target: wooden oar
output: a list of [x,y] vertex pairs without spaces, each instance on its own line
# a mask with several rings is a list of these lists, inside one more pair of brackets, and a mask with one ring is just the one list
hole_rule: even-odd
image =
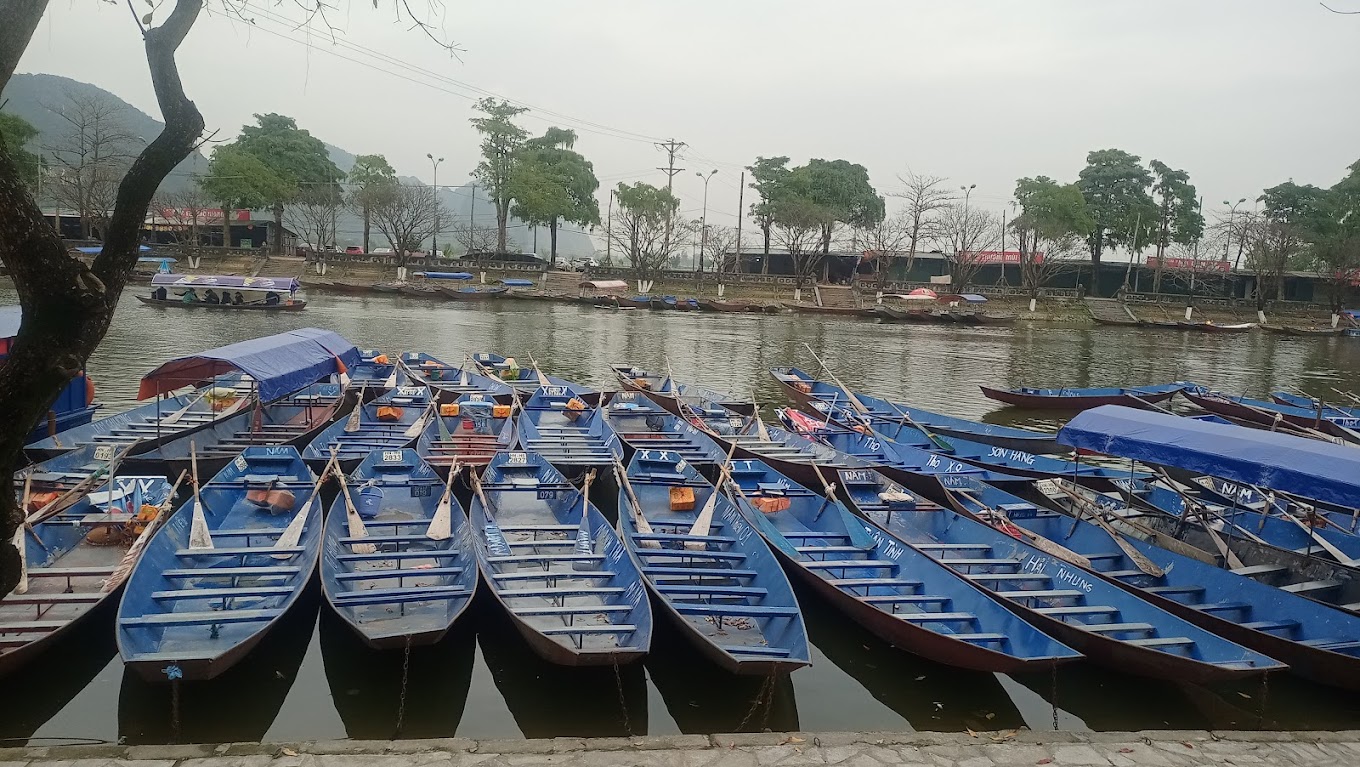
[[[619,460],[615,457],[613,467],[615,475],[620,487],[624,490],[625,496],[628,501],[637,532],[644,535],[653,535],[653,530],[645,516],[624,468]],[[642,548],[662,549],[660,542],[653,540],[642,540],[637,543]]]
[[1180,497],[1184,506],[1182,514],[1194,513],[1200,524],[1229,569],[1238,569],[1245,566],[1241,560],[1209,523],[1206,517],[1207,509],[1203,503],[1189,496],[1180,490],[1165,470],[1158,466],[1152,464],[1153,471],[1165,485]]
[[449,467],[444,493],[437,506],[430,524],[427,529],[425,534],[428,539],[439,541],[446,540],[451,537],[452,507],[452,485],[455,475],[462,471],[456,453]]
[[528,353],[531,364],[533,367],[540,387],[550,386],[551,384],[546,375],[542,371],[532,353]]
[[1054,557],[1086,569],[1091,569],[1090,559],[1051,540],[1018,525],[1000,510],[989,507],[966,490],[948,488],[941,485],[946,494],[956,493],[986,511],[988,515],[999,521],[1001,525],[987,523],[993,527],[1010,535],[1011,528],[1020,533],[1034,547]]
[[[26,594],[29,588],[26,545],[23,535],[25,525],[20,525],[16,528],[12,543],[18,552],[20,563],[19,571],[20,575],[19,581],[12,593],[17,594]],[[19,508],[22,515],[27,508],[31,495],[31,487],[32,477],[31,472],[25,479],[24,487]]]
[[[295,547],[299,544],[313,505],[319,502],[320,491],[329,473],[338,460],[337,453],[333,452],[315,481],[312,492],[306,504],[298,511],[277,540],[275,546],[279,548],[288,548]],[[291,558],[292,554],[274,554],[275,559],[284,559]]]
[[[1120,525],[1127,527],[1137,536],[1157,546],[1211,565],[1218,566],[1218,560],[1210,553],[1148,526],[1136,520],[1144,514],[1135,509],[1130,499],[1134,496],[1130,493],[1121,493],[1123,502],[1130,515],[1126,516],[1113,509],[1107,509]],[[1083,491],[1092,492],[1067,480],[1055,480],[1054,485],[1064,485],[1068,489],[1077,492]],[[1045,494],[1051,498],[1051,494]]]
[[1353,393],[1347,392],[1337,389],[1334,387],[1329,387],[1333,391],[1342,396],[1350,400],[1352,403],[1360,405],[1360,397],[1356,397]]
[[196,446],[192,439],[190,443],[192,480],[194,494],[189,542],[189,549],[210,549],[214,548],[212,540],[206,520],[203,504],[201,500],[199,476],[197,466]]
[[505,541],[504,535],[495,520],[500,515],[485,494],[478,473],[474,470],[469,472],[472,482],[472,486],[477,499],[481,501],[485,511],[488,530],[483,531],[484,538],[489,538],[492,533],[501,540]]
[[[112,574],[105,582],[101,590],[102,594],[112,592],[127,578],[151,538],[163,523],[167,516],[179,487],[188,475],[187,471],[182,470],[176,481],[160,504],[155,517],[148,521],[142,532],[130,547]],[[139,507],[134,514],[141,512]]]
[[437,399],[432,391],[430,394],[430,400],[427,406],[416,420],[412,422],[404,432],[404,436],[409,439],[418,437],[424,430],[428,423],[432,413],[436,407]]
[[128,445],[116,453],[100,468],[87,475],[59,496],[31,514],[24,520],[25,526],[29,528],[59,514],[72,506],[95,488],[104,477],[111,476],[114,469],[122,459],[140,440]]
[[364,401],[366,394],[367,383],[365,381],[361,386],[356,404],[349,416],[344,429],[345,433],[352,433],[358,431],[360,428],[361,415],[365,405]]
[[387,389],[392,389],[397,387],[398,372],[398,368],[402,366],[400,355],[398,355],[398,359],[393,364],[392,371],[384,382],[384,387]]
[[[1165,575],[1165,571],[1154,563],[1134,547],[1127,540],[1111,527],[1103,515],[1104,510],[1097,504],[1086,498],[1080,496],[1060,483],[1058,487],[1078,504],[1079,508],[1084,508],[1095,523],[1112,538],[1123,554],[1142,572],[1153,577],[1161,577]],[[1079,512],[1075,517],[1080,520],[1083,515]]]
[[832,505],[835,501],[836,484],[827,482],[819,467],[814,466],[813,470],[823,486],[825,498],[814,517],[814,521],[820,518],[823,512]]
[[[339,482],[342,494],[345,500],[347,528],[350,538],[368,538],[368,532],[352,500],[344,472],[340,470],[337,461],[331,471]],[[371,554],[376,552],[376,546],[371,543],[356,543],[351,545],[351,549],[354,553],[363,554]],[[337,455],[337,448],[332,445],[332,457]]]
[[172,425],[176,423],[186,415],[192,407],[200,401],[210,393],[214,387],[205,387],[205,388],[187,404],[180,409],[165,417],[160,422],[161,425]]
[[[698,537],[709,537],[716,505],[718,490],[729,475],[732,465],[732,459],[736,446],[734,441],[720,469],[720,475],[714,488],[714,492],[710,494],[704,505],[690,529],[687,535]],[[701,541],[689,541],[684,544],[684,548],[695,551],[702,551],[706,549],[706,544]]]
[[[589,514],[589,492],[596,475],[596,469],[588,470],[583,480],[581,517],[576,535],[575,553],[579,555],[588,555],[593,554],[594,548],[590,533]],[[572,569],[580,569],[576,566],[589,563],[575,562]]]

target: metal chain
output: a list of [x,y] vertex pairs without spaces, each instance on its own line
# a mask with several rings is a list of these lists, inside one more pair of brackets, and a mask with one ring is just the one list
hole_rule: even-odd
[[625,734],[630,737],[633,736],[626,698],[624,691],[620,667],[618,663],[617,656],[611,656],[612,664],[616,682],[616,688],[621,711]]
[[1052,725],[1055,732],[1059,730],[1058,695],[1058,675],[1056,664],[1051,667],[1051,694],[1050,698],[1052,713]]
[[404,651],[399,702],[394,737],[400,738],[404,725],[404,716],[408,686],[411,649],[411,637],[407,635]]
[[775,693],[778,681],[772,665],[767,686],[768,690],[765,701],[765,707],[761,722],[761,730],[764,731],[768,730],[768,722],[772,712]]
[[178,678],[171,680],[171,720],[172,736],[175,741],[179,741],[181,733],[180,716],[180,684]]
[[[743,731],[747,724],[758,708],[767,697],[767,689],[772,690],[774,677],[774,672],[772,667],[770,675],[763,680],[761,686],[753,700],[751,706],[736,728],[737,733]],[[764,729],[764,724],[768,717],[769,713],[768,707],[762,720],[762,729]],[[768,694],[772,697],[772,692]]]
[[1267,673],[1262,675],[1260,713],[1258,723],[1258,729],[1265,729],[1266,716],[1268,712],[1269,690],[1268,680],[1271,674]]

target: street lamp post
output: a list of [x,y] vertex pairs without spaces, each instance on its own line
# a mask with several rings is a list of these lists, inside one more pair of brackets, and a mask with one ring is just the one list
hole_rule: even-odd
[[[971,238],[969,230],[969,204],[971,192],[976,186],[976,183],[965,186],[960,186],[960,190],[964,192],[965,196],[965,200],[963,220],[960,232],[959,251],[955,255],[956,260],[962,257],[968,250],[971,246]],[[1003,259],[1002,270],[1004,275],[1004,254]],[[957,286],[960,291],[964,286]]]
[[435,209],[434,232],[432,236],[432,250],[436,258],[438,258],[438,247],[437,240],[440,224],[438,216],[439,209],[438,196],[437,169],[439,164],[444,161],[444,157],[435,158],[431,153],[427,153],[427,158],[431,160],[433,171],[433,182]]
[[698,171],[695,175],[702,179],[704,183],[703,210],[701,218],[701,243],[698,270],[700,276],[695,279],[700,280],[704,267],[704,260],[706,248],[707,231],[706,224],[707,200],[708,184],[711,179],[719,170],[715,169],[707,174]]

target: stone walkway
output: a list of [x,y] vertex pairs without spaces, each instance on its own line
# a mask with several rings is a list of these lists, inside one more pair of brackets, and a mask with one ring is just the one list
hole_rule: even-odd
[[1202,765],[1288,765],[1292,767],[1338,767],[1360,764],[1360,732],[1318,733],[1243,732],[1043,733],[1012,731],[1004,733],[950,734],[920,733],[783,733],[635,738],[524,740],[474,740],[461,738],[407,741],[339,741],[290,744],[234,744],[190,746],[70,746],[0,749],[0,767],[322,767],[605,767],[768,767],[776,765],[843,765],[847,767],[906,765],[925,767],[985,767],[1019,765],[1188,767]]

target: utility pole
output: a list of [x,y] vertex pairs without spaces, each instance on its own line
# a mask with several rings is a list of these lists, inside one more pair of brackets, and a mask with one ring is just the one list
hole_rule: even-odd
[[[684,142],[677,142],[673,138],[665,142],[657,142],[654,146],[667,152],[668,156],[667,166],[663,168],[657,168],[668,175],[667,188],[668,194],[673,194],[673,179],[676,174],[686,169],[675,167],[676,156],[678,152],[688,145]],[[668,252],[671,244],[672,224],[673,214],[667,217],[665,237],[665,245]]]
[[[471,185],[472,192],[470,205],[468,237],[465,256],[473,250],[476,242],[474,218],[475,213],[476,191],[477,187],[475,181]],[[480,264],[480,252],[477,257]]]
[[742,224],[744,216],[744,203],[745,173],[743,170],[741,177],[739,188],[739,200],[737,222],[736,243],[735,266],[737,271],[741,273],[741,259],[742,249],[741,245],[742,235]]
[[437,239],[439,230],[438,207],[438,194],[437,171],[439,164],[444,161],[444,157],[435,158],[431,153],[427,153],[427,158],[431,161],[433,169],[433,189],[435,209],[434,231],[432,237],[432,250],[436,258],[438,257],[438,248]]
[[703,210],[701,221],[701,239],[698,266],[698,275],[696,278],[696,282],[702,279],[702,273],[704,269],[704,261],[706,253],[707,227],[706,221],[708,184],[711,179],[718,171],[715,169],[707,174],[700,172],[695,174],[704,181]]
[[608,267],[612,266],[612,208],[615,192],[611,188],[607,209],[606,238],[606,255],[605,266]]

